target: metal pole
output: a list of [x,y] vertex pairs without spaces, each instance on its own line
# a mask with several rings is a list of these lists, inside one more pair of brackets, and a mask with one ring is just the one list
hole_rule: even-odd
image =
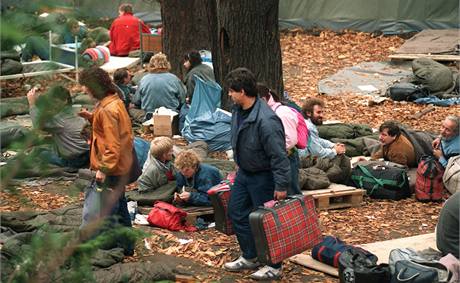
[[75,61],[76,77],[76,81],[79,82],[79,74],[78,57],[78,53],[79,55],[78,49],[79,51],[78,44],[78,38],[76,35],[74,40],[75,44]]

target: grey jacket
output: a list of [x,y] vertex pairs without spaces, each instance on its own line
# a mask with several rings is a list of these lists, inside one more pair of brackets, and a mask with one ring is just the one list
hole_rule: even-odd
[[165,164],[159,161],[155,158],[151,158],[149,163],[138,180],[138,192],[148,192],[153,191],[163,185],[167,184],[168,180],[166,172],[173,169],[171,162]]
[[231,142],[234,153],[235,161],[241,169],[253,173],[271,170],[273,173],[276,191],[286,191],[290,183],[290,165],[285,147],[285,136],[282,123],[278,116],[272,111],[268,105],[257,98],[252,110],[247,118],[241,122],[241,107],[235,106],[232,111]]
[[[44,123],[41,127],[42,130],[52,134],[56,149],[60,157],[68,159],[83,155],[89,151],[89,146],[86,140],[82,139],[81,132],[87,121],[73,113],[70,106],[65,108],[59,113],[55,115],[49,120]],[[34,105],[30,110],[31,119],[33,123],[34,127],[38,127],[37,123],[38,115],[38,110]]]

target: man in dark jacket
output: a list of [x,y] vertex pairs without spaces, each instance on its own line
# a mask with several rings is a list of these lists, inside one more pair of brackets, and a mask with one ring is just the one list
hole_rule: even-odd
[[[275,113],[262,101],[257,96],[257,92],[255,75],[249,70],[245,68],[237,68],[229,73],[225,79],[229,90],[228,94],[235,104],[232,115],[232,135],[231,140],[235,161],[239,167],[229,203],[229,215],[243,255],[232,262],[228,262],[223,266],[230,271],[238,271],[257,268],[259,264],[256,260],[257,256],[254,237],[249,224],[249,215],[254,209],[268,201],[275,199],[281,200],[285,198],[287,189],[290,184],[290,166],[285,147],[285,136],[282,123]],[[265,266],[250,276],[254,279],[275,279],[281,276],[281,264]]]

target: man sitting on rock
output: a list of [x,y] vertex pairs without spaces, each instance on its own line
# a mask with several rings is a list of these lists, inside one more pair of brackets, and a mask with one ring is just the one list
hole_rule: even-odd
[[457,116],[452,115],[447,117],[442,123],[440,137],[436,138],[432,143],[433,149],[433,154],[444,168],[446,167],[449,159],[450,158],[457,155],[460,155],[460,134],[459,136],[460,118]]
[[382,158],[386,161],[389,161],[410,167],[416,167],[417,165],[414,148],[410,141],[402,134],[400,128],[397,123],[390,121],[386,121],[380,126],[379,131],[379,141],[381,145],[380,149],[371,156],[371,159],[375,160],[376,159]]

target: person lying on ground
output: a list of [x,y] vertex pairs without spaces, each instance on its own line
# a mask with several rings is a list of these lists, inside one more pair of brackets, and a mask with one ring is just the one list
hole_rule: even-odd
[[133,15],[133,8],[131,4],[124,3],[119,6],[118,12],[120,16],[114,20],[110,28],[110,39],[111,41],[109,45],[110,54],[114,56],[127,56],[130,51],[136,50],[140,48],[140,37],[139,24],[141,27],[141,32],[150,34],[150,30],[148,26],[140,19]]
[[346,150],[345,145],[341,143],[334,143],[328,140],[319,137],[317,126],[323,125],[323,113],[324,103],[321,99],[311,98],[305,102],[302,108],[303,113],[305,117],[307,117],[306,121],[309,132],[309,140],[307,148],[309,155],[318,157],[323,158],[333,158],[339,155],[345,154]]
[[286,150],[290,164],[291,179],[291,183],[287,193],[289,195],[301,194],[298,181],[299,179],[299,157],[296,145],[298,140],[297,135],[298,118],[296,113],[287,106],[281,103],[277,94],[271,90],[264,84],[258,82],[257,87],[259,97],[268,104],[268,105],[281,120],[284,129],[285,135]]
[[185,101],[185,88],[181,81],[174,74],[170,73],[171,66],[165,54],[161,53],[156,53],[150,60],[148,70],[149,68],[149,73],[142,78],[133,100],[133,103],[147,113],[151,112],[160,107],[164,107],[177,112]]
[[27,94],[30,110],[30,114],[34,128],[42,130],[52,135],[53,146],[51,150],[45,150],[40,153],[41,158],[52,164],[63,167],[80,168],[86,166],[89,161],[89,147],[86,141],[80,134],[86,123],[84,119],[76,115],[72,109],[72,100],[69,90],[61,86],[57,85],[52,87],[45,93],[39,96],[35,87],[30,90]]
[[347,183],[349,177],[351,173],[351,165],[350,158],[345,155],[346,151],[345,145],[341,143],[334,143],[328,140],[319,137],[318,126],[323,124],[323,113],[324,103],[322,100],[315,98],[311,98],[306,101],[302,107],[303,117],[307,117],[306,122],[308,130],[308,142],[306,150],[306,159],[310,158],[317,159],[316,164],[323,159],[329,163],[329,159],[333,164],[334,170],[326,170],[326,172],[330,181],[336,183]]
[[440,136],[434,140],[432,144],[433,148],[433,154],[444,168],[446,167],[449,159],[450,158],[457,155],[460,155],[460,137],[459,133],[460,129],[460,116],[451,115],[446,117],[444,121],[442,122]]
[[417,161],[415,155],[415,151],[413,146],[409,140],[401,133],[401,130],[397,123],[390,121],[385,121],[379,128],[379,141],[381,146],[378,151],[371,156],[371,160],[376,160],[382,158],[386,161],[389,161],[410,167],[417,167]]
[[173,142],[171,138],[167,137],[157,137],[151,142],[150,153],[150,158],[146,163],[146,167],[144,167],[142,175],[138,178],[138,192],[148,192],[153,191],[159,187],[166,184],[170,181],[174,181],[176,173],[172,163],[173,155]]
[[200,54],[197,50],[193,50],[189,52],[184,56],[184,61],[183,65],[186,71],[186,74],[184,78],[184,83],[187,89],[186,98],[188,104],[191,104],[192,99],[195,87],[195,75],[204,81],[215,81],[214,73],[213,69],[209,66],[202,63],[202,59]]
[[176,158],[174,164],[177,171],[176,175],[177,187],[177,191],[174,197],[174,202],[180,204],[184,204],[198,206],[210,206],[211,204],[207,192],[210,188],[220,183],[222,178],[218,169],[211,165],[201,163],[196,153],[192,149],[188,150],[185,150],[179,153]]

